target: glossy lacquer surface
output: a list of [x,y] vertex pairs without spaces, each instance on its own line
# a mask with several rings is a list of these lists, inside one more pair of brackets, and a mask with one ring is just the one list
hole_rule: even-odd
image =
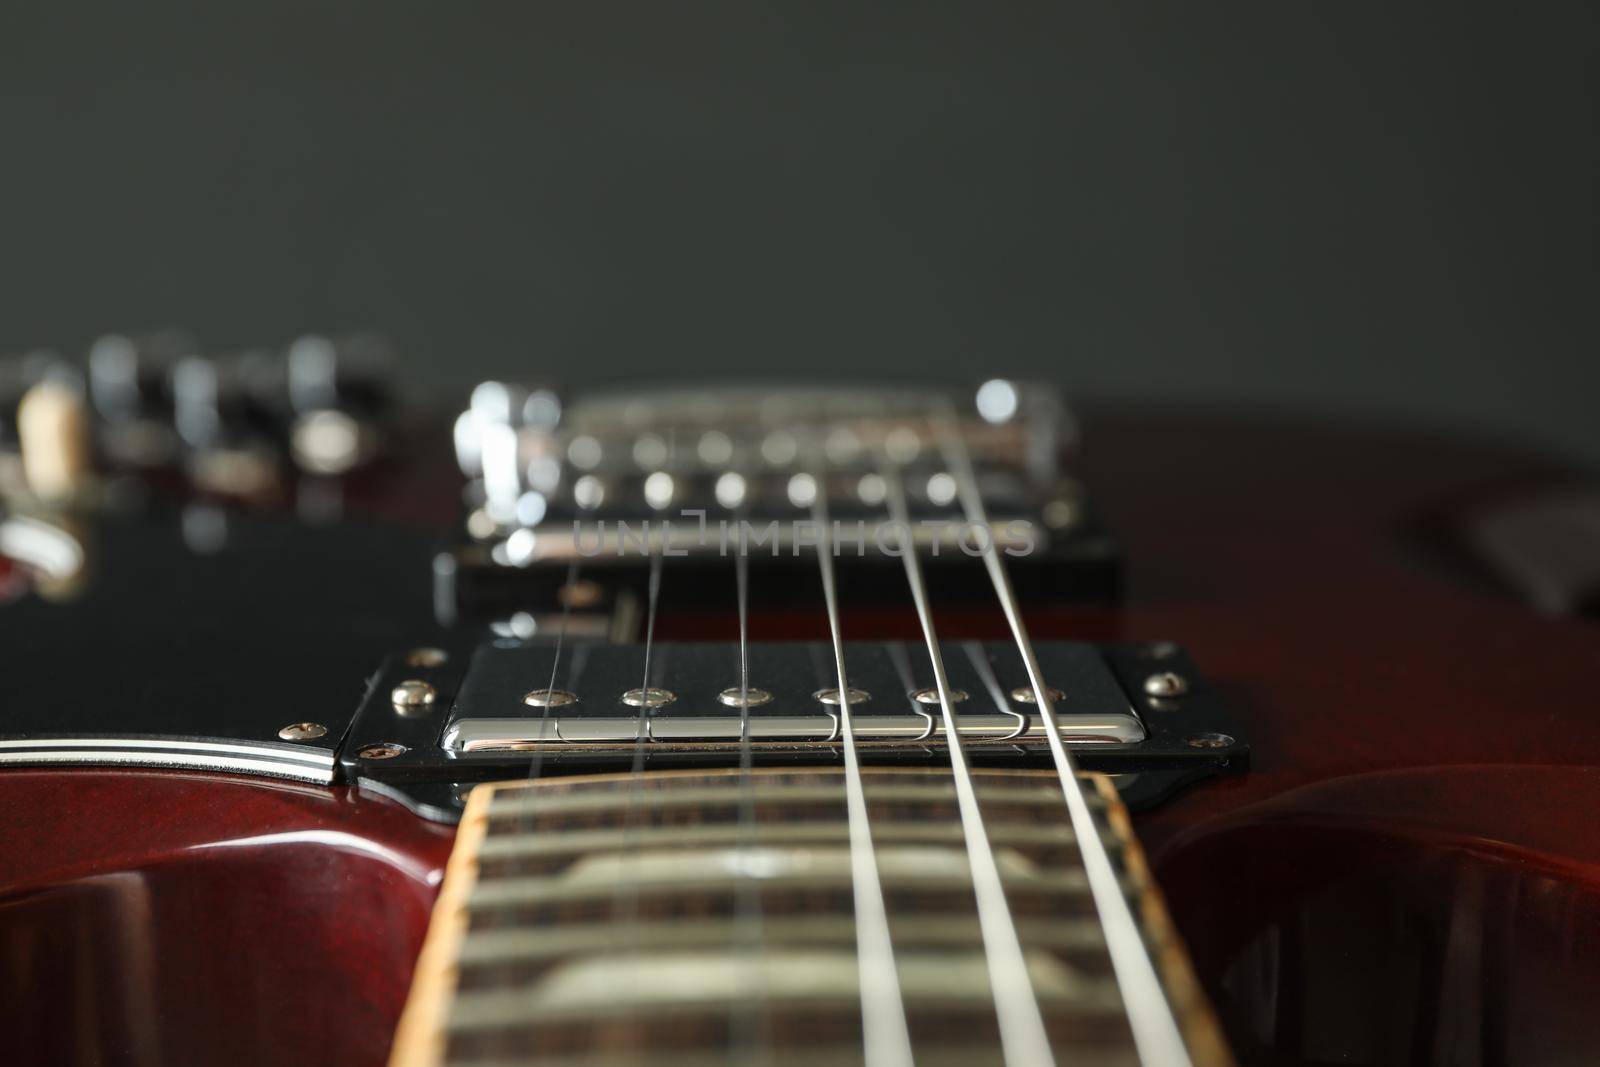
[[383,1061],[452,836],[388,803],[355,798],[348,791],[174,773],[18,770],[0,774],[0,877],[0,1030],[7,1064],[374,1064]]
[[[1593,680],[1600,626],[1541,617],[1472,575],[1424,525],[1468,496],[1573,477],[1536,459],[1496,448],[1399,433],[1166,417],[1088,419],[1083,472],[1129,557],[1128,595],[1122,607],[1043,610],[1029,616],[1036,637],[1181,641],[1225,698],[1253,747],[1249,774],[1201,783],[1134,821],[1169,905],[1242,1063],[1600,1063],[1600,699]],[[383,800],[342,791],[172,772],[20,771],[0,773],[0,1017],[11,1063],[382,1063],[450,836]],[[753,588],[757,636],[820,636],[820,621],[763,601]],[[942,634],[1004,636],[998,613],[936,603]],[[908,614],[850,612],[847,639],[914,634]],[[674,617],[675,636],[727,636],[717,619]],[[181,672],[152,665],[153,684],[182,692]],[[270,603],[260,612],[290,620],[308,606]],[[4,671],[27,671],[28,656],[6,648]]]

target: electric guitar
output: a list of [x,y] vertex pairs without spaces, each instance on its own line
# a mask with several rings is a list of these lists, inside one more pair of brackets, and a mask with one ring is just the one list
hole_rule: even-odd
[[812,385],[564,391],[546,382],[484,382],[458,404],[398,397],[376,339],[304,337],[285,349],[217,356],[173,335],[101,338],[81,361],[40,353],[0,363],[0,1042],[16,1064],[579,1065],[1586,1063],[1600,1055],[1600,716],[1593,714],[1600,501],[1586,475],[1511,450],[1405,432],[1167,413],[1071,412],[1047,385],[998,379],[967,387]]

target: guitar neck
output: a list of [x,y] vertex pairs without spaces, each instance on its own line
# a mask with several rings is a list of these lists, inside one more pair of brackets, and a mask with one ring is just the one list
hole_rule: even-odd
[[[480,786],[470,798],[395,1046],[391,1067],[531,1063],[547,1064],[682,1063],[841,1064],[864,1060],[860,945],[844,774],[835,769],[758,770],[548,779]],[[861,772],[905,1022],[918,1063],[1001,1063],[994,965],[983,939],[954,786],[948,772],[867,767]],[[1050,772],[978,770],[972,776],[1033,991],[1057,1062],[1138,1063],[1138,1054],[1071,823],[1064,814],[1059,780]],[[1229,1060],[1108,778],[1083,775],[1096,826],[1118,873],[1194,1063],[1221,1064]]]

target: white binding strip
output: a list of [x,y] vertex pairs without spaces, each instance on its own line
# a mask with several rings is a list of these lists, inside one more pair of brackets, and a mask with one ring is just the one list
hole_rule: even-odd
[[868,1067],[912,1067],[913,1055],[866,804],[856,748],[832,558],[832,545],[824,490],[819,490],[813,505],[813,520],[820,532],[817,547],[840,698],[837,721],[842,733],[852,882],[856,922],[859,993],[862,1007],[864,1060]]
[[[949,685],[915,548],[906,537],[901,543],[901,554],[932,665],[950,753],[990,983],[994,997],[1004,1062],[1011,1067],[1044,1067],[1055,1063],[1048,1035],[1005,894],[1002,880],[986,831],[954,715]],[[883,468],[890,514],[901,530],[910,530],[902,478],[898,468],[888,464]]]
[[[1083,794],[1072,755],[1063,742],[1051,700],[1006,571],[991,538],[985,538],[982,557],[1023,660],[1060,779],[1094,899],[1141,1062],[1162,1067],[1186,1067],[1192,1062],[1163,988]],[[948,412],[941,412],[932,418],[943,456],[956,485],[967,522],[987,527],[987,517],[970,459]]]
[[333,767],[334,756],[324,751],[268,748],[243,744],[140,738],[45,738],[0,740],[0,749],[16,749],[119,748],[231,753],[250,755],[269,755],[275,758],[321,767]]
[[321,772],[305,764],[268,762],[264,760],[234,759],[178,752],[81,749],[73,752],[31,751],[0,753],[0,764],[30,765],[55,764],[106,766],[130,765],[166,768],[177,767],[193,767],[223,772],[262,775],[330,785],[333,780],[332,766]]

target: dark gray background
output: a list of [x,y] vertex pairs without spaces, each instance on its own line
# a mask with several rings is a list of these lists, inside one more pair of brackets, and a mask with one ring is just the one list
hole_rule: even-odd
[[379,326],[402,344],[411,377],[433,384],[491,374],[590,380],[681,374],[1046,375],[1090,396],[1347,413],[1485,428],[1600,459],[1595,288],[1594,11],[1584,4],[1442,5],[1239,3],[1010,5],[221,3],[180,10],[101,1],[6,8],[0,15],[0,347],[78,347],[98,331],[186,324],[219,347],[282,340],[301,330]]

